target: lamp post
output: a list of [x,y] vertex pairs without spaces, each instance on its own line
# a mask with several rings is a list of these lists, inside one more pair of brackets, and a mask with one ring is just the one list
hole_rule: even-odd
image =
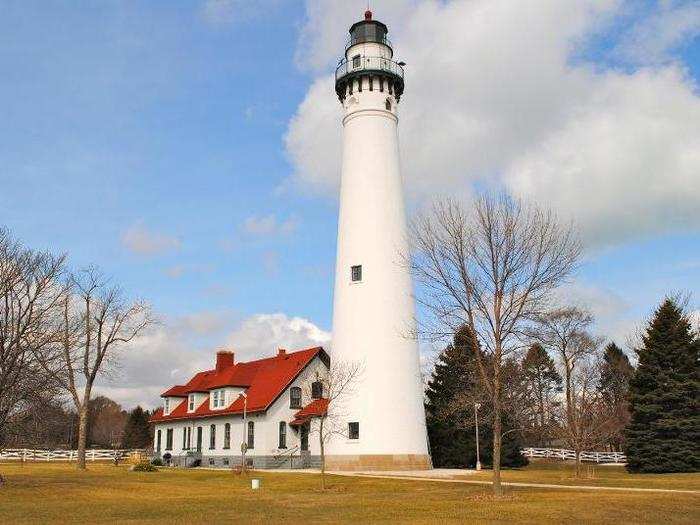
[[474,406],[475,424],[476,446],[476,470],[479,471],[481,470],[481,467],[479,451],[479,438],[478,415],[478,410],[480,407],[480,403],[475,403]]
[[246,472],[246,463],[247,441],[247,395],[244,391],[241,394],[244,400],[243,421],[243,440],[241,444],[242,460],[242,472]]

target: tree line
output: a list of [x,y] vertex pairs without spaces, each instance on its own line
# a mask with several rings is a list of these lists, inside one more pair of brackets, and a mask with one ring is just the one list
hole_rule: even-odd
[[85,469],[85,451],[88,441],[89,409],[95,382],[110,371],[118,359],[119,352],[146,330],[154,321],[150,307],[142,301],[127,299],[122,290],[94,268],[76,270],[69,267],[66,255],[55,255],[49,252],[30,249],[14,238],[9,230],[0,227],[0,447],[8,443],[10,428],[40,411],[42,406],[57,414],[62,409],[59,400],[69,402],[77,420],[78,469]]
[[[8,448],[59,449],[75,449],[78,444],[79,416],[63,399],[57,398],[52,400],[45,400],[40,404],[33,404],[17,414],[8,422],[4,446]],[[89,400],[86,439],[86,447],[104,449],[140,449],[152,447],[153,429],[149,421],[151,413],[138,406],[127,412],[120,404],[105,396],[99,395]]]
[[[578,460],[581,451],[602,446],[626,451],[630,471],[657,469],[698,470],[698,334],[678,301],[670,298],[661,305],[647,327],[642,343],[635,348],[638,364],[636,371],[621,348],[592,335],[593,316],[582,308],[562,302],[560,290],[581,263],[582,247],[573,225],[564,223],[550,210],[500,194],[479,196],[468,208],[451,199],[439,201],[412,222],[410,230],[410,252],[403,257],[417,281],[417,300],[424,312],[416,336],[435,342],[451,341],[439,356],[427,389],[426,408],[433,458],[449,467],[475,464],[473,427],[475,404],[485,419],[484,436],[490,446],[481,445],[492,468],[494,493],[501,496],[500,468],[523,461],[514,453],[525,440],[532,444],[561,444],[576,451]],[[670,455],[665,467],[653,458],[663,451]]]

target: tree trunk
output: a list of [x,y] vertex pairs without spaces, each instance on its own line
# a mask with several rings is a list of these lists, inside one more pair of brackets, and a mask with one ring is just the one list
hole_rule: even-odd
[[322,490],[325,490],[325,447],[323,431],[323,418],[321,418],[319,432],[320,451],[321,461],[321,486]]
[[493,491],[495,496],[501,496],[503,492],[501,484],[501,471],[500,473],[501,457],[502,429],[501,422],[501,409],[499,396],[495,396],[494,403],[493,437],[493,457],[492,461],[493,465]]
[[577,479],[580,478],[580,469],[581,465],[580,456],[581,451],[577,449],[579,448],[577,445],[575,452],[575,458],[576,456],[575,463],[575,476]]
[[84,400],[80,407],[79,414],[78,437],[77,466],[77,469],[82,470],[86,470],[86,451],[87,437],[88,415],[88,403]]

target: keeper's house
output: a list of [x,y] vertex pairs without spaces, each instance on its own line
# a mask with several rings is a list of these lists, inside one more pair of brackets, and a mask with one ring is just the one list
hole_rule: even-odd
[[318,439],[309,439],[310,420],[328,405],[323,396],[323,382],[316,379],[326,375],[331,361],[323,348],[317,347],[288,353],[281,348],[274,357],[247,362],[235,363],[233,352],[217,352],[215,369],[197,373],[187,384],[174,386],[162,394],[163,406],[156,411],[151,419],[155,426],[154,449],[156,455],[175,465],[188,466],[195,465],[224,467],[242,464],[242,449],[246,448],[246,464],[258,468],[301,468],[318,466],[320,462]]

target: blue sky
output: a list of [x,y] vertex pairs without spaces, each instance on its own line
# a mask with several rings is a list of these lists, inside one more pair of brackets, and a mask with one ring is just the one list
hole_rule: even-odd
[[[104,390],[125,403],[150,402],[165,383],[185,380],[189,369],[210,362],[214,346],[242,346],[244,355],[255,355],[255,315],[283,314],[260,335],[260,346],[320,341],[330,332],[337,207],[336,196],[339,127],[330,77],[348,26],[362,14],[365,3],[277,0],[223,0],[168,2],[105,1],[99,2],[3,0],[0,21],[0,178],[0,221],[29,246],[68,253],[72,266],[98,265],[131,295],[148,299],[165,322],[154,350],[136,350],[151,357],[125,357],[125,377]],[[532,29],[513,29],[507,2],[373,1],[376,16],[389,24],[398,53],[409,65],[401,132],[403,158],[411,210],[421,209],[436,193],[468,196],[477,187],[503,187],[573,215],[587,243],[587,258],[571,288],[572,297],[597,312],[600,332],[622,339],[667,292],[694,291],[697,305],[700,277],[700,187],[699,129],[700,11],[697,2],[574,2],[563,21],[555,3],[543,1],[526,13]],[[456,58],[442,67],[451,88],[444,91],[452,110],[479,129],[463,133],[424,110],[435,65],[420,33],[431,27],[441,27],[442,52]],[[128,371],[169,362],[166,373],[147,379]],[[461,34],[478,35],[482,28],[494,41],[475,44]],[[658,146],[659,152],[632,165],[629,160]],[[497,86],[511,86],[499,103]],[[552,37],[536,34],[550,23]],[[669,98],[659,110],[657,93]],[[511,60],[511,47],[523,52]]]

